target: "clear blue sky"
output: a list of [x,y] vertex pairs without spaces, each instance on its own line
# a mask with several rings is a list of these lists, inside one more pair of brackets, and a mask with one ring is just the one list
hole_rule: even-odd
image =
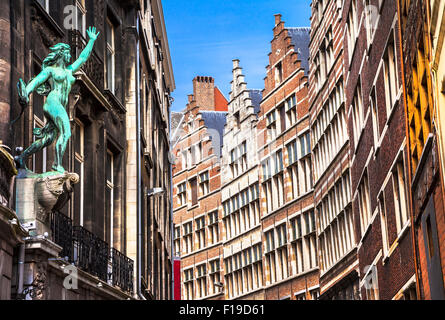
[[248,89],[264,89],[265,68],[268,64],[268,55],[273,34],[272,30],[274,26],[274,14],[281,13],[286,27],[310,27],[310,0],[166,0],[162,1],[176,85],[176,89],[173,95],[174,101],[172,110],[177,111],[184,109],[187,101],[187,95],[193,93],[192,80],[195,76],[212,76],[215,80],[215,84],[227,98],[230,91],[230,82],[232,78],[232,59],[238,58],[246,78]]

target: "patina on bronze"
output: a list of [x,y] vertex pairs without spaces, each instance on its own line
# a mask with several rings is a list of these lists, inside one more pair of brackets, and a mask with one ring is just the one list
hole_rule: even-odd
[[[41,72],[26,85],[24,81],[20,79],[17,85],[18,89],[19,101],[23,109],[29,104],[29,94],[35,91],[39,94],[47,97],[43,109],[46,120],[46,125],[42,128],[34,128],[33,133],[38,139],[33,143],[22,153],[14,158],[18,167],[26,171],[26,176],[42,177],[54,174],[63,174],[65,170],[62,165],[62,160],[68,142],[71,136],[70,121],[65,108],[68,102],[68,98],[71,88],[75,81],[74,73],[78,71],[91,55],[94,43],[99,35],[96,31],[96,27],[90,27],[87,31],[89,41],[77,60],[73,64],[69,65],[71,57],[69,44],[59,43],[51,47],[49,55],[44,59]],[[26,167],[26,161],[28,157],[37,152],[52,144],[56,140],[54,163],[52,167],[53,171],[36,175]]]

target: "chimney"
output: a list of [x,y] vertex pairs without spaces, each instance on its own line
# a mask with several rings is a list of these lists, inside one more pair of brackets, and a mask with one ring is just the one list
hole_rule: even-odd
[[238,59],[234,59],[232,60],[233,64],[233,69],[235,69],[239,67],[239,64],[240,60]]
[[277,26],[281,21],[281,19],[282,15],[280,14],[276,14],[274,15],[275,17],[275,26]]
[[202,76],[198,76],[193,79],[193,87],[194,97],[195,101],[200,110],[207,110],[211,111],[215,110],[215,105],[214,80],[212,77]]

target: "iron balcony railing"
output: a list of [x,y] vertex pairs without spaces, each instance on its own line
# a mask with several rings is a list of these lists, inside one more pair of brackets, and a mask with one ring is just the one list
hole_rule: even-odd
[[133,282],[134,262],[122,253],[115,249],[109,247],[108,243],[81,226],[73,226],[72,220],[61,212],[53,212],[51,216],[51,226],[53,241],[63,248],[59,255],[70,262],[80,269],[93,275],[113,286],[117,286],[127,293],[133,293]]
[[112,272],[111,276],[112,284],[119,287],[123,290],[129,292],[133,292],[133,260],[132,260],[117,250],[113,248],[111,250]]
[[73,248],[74,246],[73,263],[81,269],[95,276],[104,281],[108,280],[109,247],[107,243],[81,226],[73,226]]
[[53,241],[62,247],[62,251],[59,254],[60,256],[69,260],[72,258],[73,252],[73,239],[72,235],[73,233],[73,229],[72,220],[67,216],[61,213],[56,212],[51,215],[51,226]]

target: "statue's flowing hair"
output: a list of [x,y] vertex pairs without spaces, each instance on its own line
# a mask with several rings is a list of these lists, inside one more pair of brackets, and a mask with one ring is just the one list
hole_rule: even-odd
[[[51,51],[48,55],[44,60],[42,66],[42,72],[46,67],[54,65],[63,55],[64,51],[68,50],[69,52],[70,48],[71,47],[67,44],[63,43],[59,43],[49,48]],[[36,89],[36,92],[41,95],[47,96],[50,93],[51,89],[50,85],[47,80],[45,83],[44,83]]]

